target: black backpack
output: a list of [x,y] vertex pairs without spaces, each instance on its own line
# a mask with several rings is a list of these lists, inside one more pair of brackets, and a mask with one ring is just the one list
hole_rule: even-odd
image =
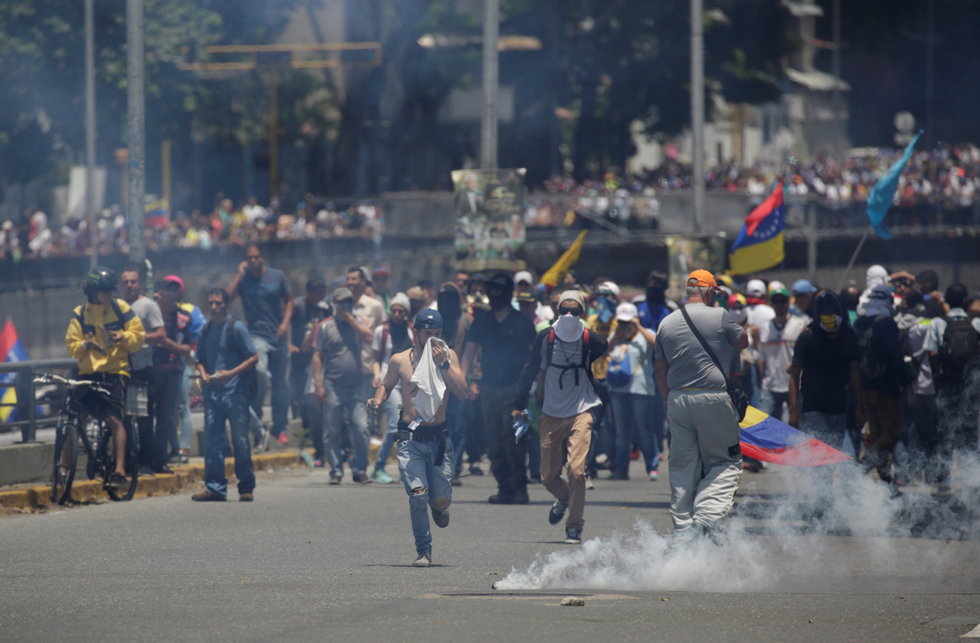
[[962,381],[970,364],[980,353],[980,337],[969,318],[952,318],[946,317],[947,326],[942,337],[942,343],[938,352],[942,380],[949,383]]
[[[576,386],[579,385],[579,370],[584,370],[594,390],[594,383],[590,360],[590,334],[588,329],[584,329],[582,340],[583,344],[582,353],[582,360],[580,364],[575,364],[558,367],[559,366],[553,366],[560,369],[559,382],[560,389],[563,388],[563,376],[568,370],[572,370],[574,374],[574,382]],[[553,327],[549,331],[547,339],[546,354],[546,368],[553,368],[552,360],[556,338],[556,333]]]
[[[226,344],[232,347],[242,358],[247,358],[244,347],[240,346],[235,342],[233,329],[236,319],[229,315],[225,328],[225,338]],[[248,396],[249,400],[254,400],[258,394],[258,379],[256,370],[254,367],[241,374],[248,384]],[[212,326],[213,321],[208,321],[201,330],[198,339],[198,353],[202,347],[206,352],[206,344],[207,338]]]
[[886,362],[879,355],[873,344],[874,332],[874,328],[881,319],[888,318],[888,315],[880,315],[875,317],[870,325],[862,332],[858,334],[858,344],[860,353],[859,368],[862,378],[872,381],[877,380],[885,376],[888,366]]

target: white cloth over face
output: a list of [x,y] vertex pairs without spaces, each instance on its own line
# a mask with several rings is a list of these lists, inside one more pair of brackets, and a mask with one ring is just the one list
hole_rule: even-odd
[[442,370],[435,364],[432,354],[432,342],[439,342],[447,352],[447,359],[449,348],[443,340],[431,337],[426,343],[410,382],[417,385],[418,391],[413,402],[414,407],[424,422],[432,422],[442,404],[447,388]]
[[564,342],[569,343],[578,341],[584,335],[584,327],[577,316],[568,314],[559,316],[558,321],[554,323],[554,326],[557,337]]

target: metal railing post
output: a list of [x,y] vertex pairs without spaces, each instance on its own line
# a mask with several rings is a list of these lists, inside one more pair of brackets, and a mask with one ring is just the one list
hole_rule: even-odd
[[25,371],[27,402],[27,417],[28,423],[22,436],[24,442],[32,442],[36,441],[36,407],[34,377],[34,370],[30,368]]

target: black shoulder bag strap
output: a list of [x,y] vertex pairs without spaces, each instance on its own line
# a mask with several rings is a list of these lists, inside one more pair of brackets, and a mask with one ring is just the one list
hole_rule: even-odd
[[722,374],[726,385],[726,390],[731,399],[734,408],[740,422],[744,419],[748,405],[748,397],[739,386],[733,384],[729,379],[724,368],[691,319],[685,307],[681,307],[682,314],[688,326],[698,340],[702,347]]

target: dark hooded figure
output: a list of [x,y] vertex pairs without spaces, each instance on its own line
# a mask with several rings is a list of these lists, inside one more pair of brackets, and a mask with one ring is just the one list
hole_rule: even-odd
[[465,338],[465,320],[463,319],[462,298],[459,287],[454,282],[447,282],[442,285],[437,295],[437,308],[442,316],[444,325],[443,338],[452,349],[462,352],[462,344]]
[[830,291],[822,291],[815,299],[811,316],[813,320],[798,338],[790,369],[791,385],[796,387],[802,398],[801,409],[791,409],[790,422],[805,432],[851,456],[855,456],[853,442],[848,434],[847,412],[848,404],[846,387],[850,384],[852,395],[857,405],[856,413],[857,426],[863,426],[864,420],[861,408],[861,380],[858,361],[860,357],[857,336],[850,324],[847,312],[838,296]]

